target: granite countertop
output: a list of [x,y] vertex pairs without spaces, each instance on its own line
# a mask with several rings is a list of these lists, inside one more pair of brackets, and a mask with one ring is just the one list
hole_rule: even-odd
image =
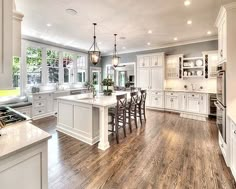
[[28,121],[24,121],[7,126],[3,129],[2,130],[2,136],[0,136],[0,160],[10,156],[16,153],[26,149],[32,146],[48,140],[51,136],[51,135],[44,131],[34,126],[29,122]]
[[205,93],[212,94],[216,94],[216,91],[206,90],[192,90],[178,89],[165,89],[166,92],[178,92],[193,93]]

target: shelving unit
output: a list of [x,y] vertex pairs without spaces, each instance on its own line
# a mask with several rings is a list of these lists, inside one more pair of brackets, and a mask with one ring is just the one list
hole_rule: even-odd
[[[182,75],[183,73],[183,78],[200,78],[204,77],[205,72],[204,69],[205,71],[204,67],[205,69],[204,61],[203,57],[191,57],[189,58],[183,58],[183,65],[182,70],[183,68]],[[200,66],[197,65],[197,61],[200,61],[198,60],[202,61],[202,65]],[[201,74],[198,73],[201,72]]]

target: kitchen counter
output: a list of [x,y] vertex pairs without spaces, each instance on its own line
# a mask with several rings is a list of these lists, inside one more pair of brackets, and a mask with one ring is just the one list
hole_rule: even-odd
[[34,126],[30,123],[26,121],[22,122],[7,126],[2,130],[3,133],[1,137],[0,135],[0,160],[26,149],[33,145],[35,145],[44,141],[47,141],[51,136],[51,135],[38,128]]
[[216,91],[204,90],[192,90],[178,89],[165,89],[166,92],[178,92],[193,93],[197,93],[212,94],[216,94]]
[[236,100],[234,101],[228,105],[227,110],[227,115],[236,125]]
[[42,94],[57,93],[61,93],[73,91],[80,90],[87,90],[87,88],[75,88],[71,89],[70,88],[66,89],[63,89],[59,90],[61,89],[57,90],[47,90],[34,93],[30,92],[28,93],[29,95],[36,94]]

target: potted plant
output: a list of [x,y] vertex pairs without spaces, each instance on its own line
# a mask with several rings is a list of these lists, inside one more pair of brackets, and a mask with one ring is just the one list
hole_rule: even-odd
[[109,96],[111,95],[113,91],[110,89],[108,88],[114,85],[114,81],[113,83],[112,79],[107,79],[109,78],[105,79],[102,81],[102,86],[105,86],[107,88],[103,90],[104,95]]

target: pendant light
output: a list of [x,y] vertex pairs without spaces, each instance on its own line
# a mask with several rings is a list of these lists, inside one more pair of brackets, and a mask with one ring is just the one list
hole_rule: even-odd
[[113,56],[112,59],[112,65],[115,67],[117,67],[119,63],[120,59],[120,58],[117,53],[117,49],[116,38],[117,34],[114,34],[115,39],[114,50]]
[[94,65],[96,65],[100,62],[101,58],[101,53],[97,45],[96,37],[95,28],[97,24],[95,23],[93,23],[94,27],[94,36],[93,38],[94,40],[92,45],[88,52],[90,62]]

